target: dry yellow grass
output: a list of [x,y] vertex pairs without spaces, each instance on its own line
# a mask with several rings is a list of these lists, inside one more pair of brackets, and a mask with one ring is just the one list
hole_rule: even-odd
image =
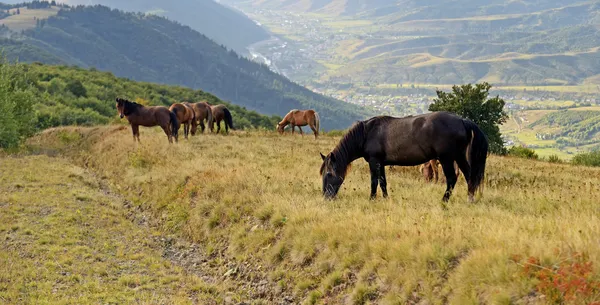
[[[6,25],[10,29],[14,31],[18,31],[30,29],[36,27],[36,19],[46,19],[57,14],[59,10],[58,6],[45,9],[29,9],[25,7],[19,8],[20,14],[18,15],[13,15],[6,18],[0,20],[0,24]],[[16,9],[12,9],[10,13],[16,12]]]
[[[492,304],[549,303],[536,288],[539,281],[522,273],[526,261],[519,258],[536,257],[548,267],[577,252],[584,253],[591,262],[600,262],[600,218],[600,170],[507,158],[491,157],[488,162],[485,195],[474,204],[467,203],[465,182],[461,180],[446,210],[440,203],[444,186],[423,183],[415,168],[395,168],[388,173],[390,199],[368,200],[369,176],[365,161],[357,160],[340,192],[338,201],[322,200],[318,171],[320,164],[319,152],[329,152],[340,138],[324,136],[315,141],[311,136],[279,136],[271,132],[235,132],[228,136],[202,135],[170,146],[159,130],[142,129],[141,145],[134,145],[129,130],[121,127],[94,128],[71,128],[47,131],[27,143],[33,150],[64,154],[108,179],[114,188],[151,213],[161,224],[163,230],[202,244],[208,252],[223,252],[230,257],[260,265],[281,290],[294,292],[295,297],[308,303],[446,304]],[[597,263],[593,268],[591,279],[598,280],[600,273]],[[599,301],[589,296],[579,302]]]
[[163,248],[159,240],[161,234],[148,227],[136,225],[124,216],[126,212],[119,198],[105,193],[93,175],[63,159],[44,156],[2,157],[0,161],[0,304],[191,304],[195,303],[214,304],[221,302],[214,287],[204,282],[200,277],[185,273],[182,269],[163,257]]

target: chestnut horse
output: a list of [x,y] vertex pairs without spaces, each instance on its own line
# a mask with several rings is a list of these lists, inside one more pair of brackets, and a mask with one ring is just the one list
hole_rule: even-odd
[[[439,161],[435,159],[433,159],[423,164],[419,167],[419,170],[422,174],[426,182],[429,182],[434,181],[434,183],[437,183],[439,179],[438,169]],[[455,161],[454,166],[454,170],[457,178],[460,174],[460,170],[457,163]]]
[[151,127],[159,125],[164,131],[168,138],[170,144],[173,142],[173,137],[177,142],[177,138],[179,125],[176,115],[167,108],[163,106],[155,106],[147,107],[142,105],[125,99],[117,98],[116,101],[116,107],[121,118],[126,117],[130,124],[132,129],[134,140],[140,142],[139,137],[139,126]]
[[360,121],[350,128],[334,149],[327,156],[321,155],[323,161],[320,171],[322,178],[322,190],[325,198],[334,199],[346,177],[348,165],[356,159],[363,158],[368,162],[371,174],[371,199],[375,198],[378,185],[380,186],[384,197],[388,197],[385,166],[393,165],[406,166],[415,166],[433,159],[439,159],[446,177],[446,190],[442,199],[445,202],[449,200],[457,180],[454,170],[454,161],[458,164],[468,184],[468,198],[472,203],[476,191],[481,190],[489,146],[487,138],[481,129],[473,122],[448,112],[435,112],[421,115],[402,118],[396,118],[388,116],[379,116],[364,121]]
[[204,121],[206,120],[207,124],[211,124],[209,123],[213,120],[212,113],[210,106],[206,101],[195,103],[184,102],[183,104],[188,106],[192,108],[194,112],[195,116],[195,120],[191,128],[191,133],[193,137],[196,134],[197,126],[201,126],[201,132],[204,133],[205,127]]
[[195,117],[194,110],[189,106],[187,106],[181,103],[173,103],[169,109],[171,111],[176,114],[179,124],[184,123],[184,135],[185,139],[188,139],[188,135],[190,130],[190,124],[195,124]]
[[295,127],[298,127],[301,135],[303,135],[303,132],[301,128],[303,126],[309,125],[313,132],[316,140],[318,136],[320,125],[320,118],[317,112],[313,110],[300,110],[294,109],[289,112],[277,126],[277,129],[280,134],[283,134],[285,128],[288,124],[291,125],[293,135]]
[[219,133],[221,128],[221,121],[224,121],[225,125],[226,133],[228,133],[230,127],[234,131],[232,116],[230,112],[225,105],[218,105],[214,106],[211,106],[212,114],[212,121],[209,121],[209,126],[212,133],[214,129],[214,124],[216,120],[217,128],[216,133]]

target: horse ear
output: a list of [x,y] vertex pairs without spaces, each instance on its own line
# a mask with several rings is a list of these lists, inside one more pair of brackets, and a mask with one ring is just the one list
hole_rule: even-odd
[[326,159],[326,155],[325,157],[321,152],[320,155],[323,161]]
[[333,153],[330,153],[329,156],[330,156],[330,160],[335,163],[335,159],[336,161],[335,156]]

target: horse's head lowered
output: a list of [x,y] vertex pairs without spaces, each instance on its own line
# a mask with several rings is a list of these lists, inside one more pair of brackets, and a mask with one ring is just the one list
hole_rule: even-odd
[[322,179],[323,194],[326,199],[331,199],[335,198],[344,180],[347,168],[345,167],[343,168],[335,162],[337,161],[334,153],[332,152],[325,156],[322,153],[321,156],[323,163],[321,166],[320,172]]
[[283,134],[284,132],[285,124],[280,122],[279,124],[278,122],[276,129],[277,127],[277,131],[280,133],[278,134]]

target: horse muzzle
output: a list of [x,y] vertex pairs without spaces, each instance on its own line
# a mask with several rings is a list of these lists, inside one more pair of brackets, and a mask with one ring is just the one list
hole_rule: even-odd
[[124,114],[120,114],[120,117],[121,119],[124,118]]

